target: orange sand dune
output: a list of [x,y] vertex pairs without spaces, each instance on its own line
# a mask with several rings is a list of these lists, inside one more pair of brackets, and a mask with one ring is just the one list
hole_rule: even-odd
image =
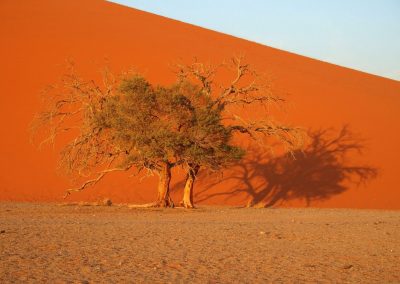
[[[264,70],[273,77],[275,89],[289,94],[291,105],[285,119],[315,131],[333,127],[338,130],[346,124],[357,134],[342,143],[365,146],[361,154],[351,153],[339,145],[327,146],[335,134],[314,133],[314,147],[306,148],[306,156],[290,163],[277,157],[271,161],[253,159],[264,153],[253,152],[246,161],[224,175],[223,181],[208,177],[201,177],[196,198],[204,204],[244,205],[251,197],[256,201],[265,201],[268,205],[400,209],[399,172],[400,166],[399,135],[400,82],[367,74],[304,57],[147,13],[99,0],[74,1],[30,0],[22,1],[2,0],[0,4],[0,54],[1,58],[0,76],[2,91],[0,98],[0,124],[2,135],[0,142],[0,200],[25,201],[58,201],[69,184],[65,178],[56,174],[55,168],[59,146],[38,151],[29,141],[28,125],[40,105],[39,93],[46,85],[56,82],[63,72],[63,63],[66,58],[73,58],[83,75],[98,76],[97,72],[107,57],[116,71],[135,66],[153,82],[172,83],[173,77],[168,65],[180,58],[188,62],[196,55],[199,59],[218,63],[234,54],[244,54],[257,70]],[[87,201],[109,196],[114,202],[143,202],[151,200],[155,195],[155,177],[139,183],[138,178],[117,174],[84,193],[75,194],[71,199]],[[177,201],[181,193],[179,179],[174,178],[173,198]],[[350,180],[367,174],[366,183],[358,185]],[[375,179],[367,175],[376,169],[379,173]],[[338,158],[342,153],[349,154],[345,162]]]

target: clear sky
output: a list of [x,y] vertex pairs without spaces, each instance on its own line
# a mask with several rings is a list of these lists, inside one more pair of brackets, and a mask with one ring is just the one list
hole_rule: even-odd
[[114,2],[225,33],[261,43],[270,46],[340,65],[382,76],[400,80],[400,0],[191,0],[111,0]]

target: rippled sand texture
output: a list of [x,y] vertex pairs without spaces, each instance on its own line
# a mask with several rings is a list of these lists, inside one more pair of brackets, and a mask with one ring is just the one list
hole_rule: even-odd
[[28,204],[0,203],[0,283],[25,282],[114,283],[118,282],[153,283],[183,282],[190,283],[230,283],[303,282],[377,283],[400,282],[400,212],[384,211],[317,209],[249,209],[227,208],[202,208],[195,210],[173,209],[129,209],[125,207],[64,206]]

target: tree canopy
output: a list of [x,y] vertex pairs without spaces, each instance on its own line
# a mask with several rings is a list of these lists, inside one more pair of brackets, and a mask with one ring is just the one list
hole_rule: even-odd
[[244,156],[245,150],[234,142],[235,136],[246,135],[258,143],[268,146],[267,138],[273,138],[285,146],[289,152],[301,147],[305,133],[300,128],[283,125],[273,121],[266,111],[260,118],[242,117],[243,109],[273,103],[283,103],[283,98],[272,95],[268,86],[259,84],[259,78],[241,58],[233,58],[229,64],[223,66],[235,74],[233,79],[226,87],[217,87],[215,77],[219,69],[205,64],[196,62],[188,65],[177,65],[177,82],[169,86],[153,85],[138,73],[126,73],[116,77],[105,71],[103,82],[101,86],[92,81],[83,81],[71,68],[58,87],[50,88],[46,94],[47,105],[35,118],[33,124],[35,130],[43,128],[47,131],[43,142],[53,142],[58,134],[69,131],[74,132],[74,139],[64,147],[61,153],[60,165],[68,172],[80,176],[98,174],[92,179],[88,180],[79,187],[67,190],[66,196],[74,191],[80,191],[98,182],[107,174],[114,171],[125,171],[133,168],[159,174],[158,199],[148,206],[173,207],[174,203],[169,195],[169,185],[171,178],[171,169],[176,166],[181,166],[186,170],[187,174],[182,205],[189,208],[193,207],[193,188],[197,172],[202,168],[216,171],[227,167]]

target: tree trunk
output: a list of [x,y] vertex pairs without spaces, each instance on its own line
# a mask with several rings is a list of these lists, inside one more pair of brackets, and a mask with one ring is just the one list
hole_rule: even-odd
[[193,195],[193,189],[196,176],[199,170],[200,166],[196,165],[195,166],[191,165],[188,166],[188,167],[184,191],[183,199],[180,204],[186,208],[194,208]]
[[169,188],[171,177],[171,166],[168,162],[164,162],[166,163],[163,163],[162,168],[158,174],[159,176],[158,191],[158,195],[156,203],[156,207],[169,207],[173,208],[174,204],[170,196],[169,192]]

